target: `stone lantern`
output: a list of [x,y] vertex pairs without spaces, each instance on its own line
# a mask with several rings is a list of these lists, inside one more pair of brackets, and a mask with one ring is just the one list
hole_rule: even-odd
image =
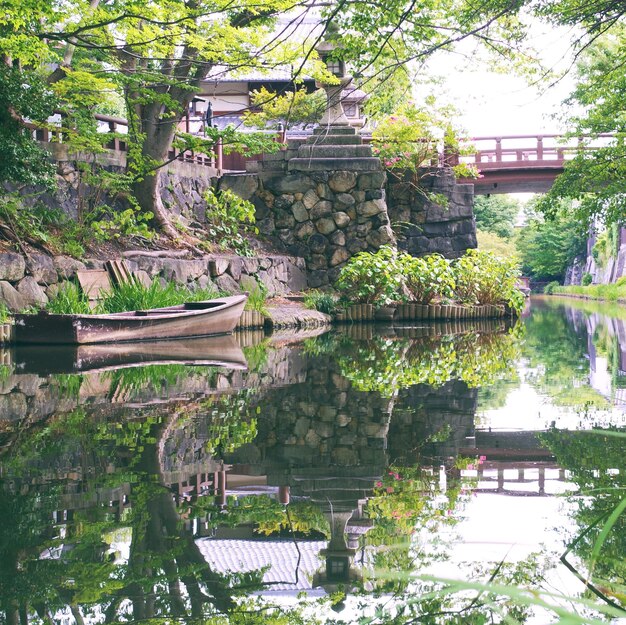
[[345,126],[349,125],[349,121],[344,112],[341,101],[342,91],[352,82],[352,77],[346,74],[346,67],[344,61],[333,57],[333,52],[339,47],[335,42],[338,29],[332,22],[327,28],[325,40],[318,45],[316,49],[322,61],[324,61],[328,69],[338,80],[338,84],[331,85],[317,82],[317,85],[325,90],[327,97],[327,103],[325,112],[320,122],[320,126]]

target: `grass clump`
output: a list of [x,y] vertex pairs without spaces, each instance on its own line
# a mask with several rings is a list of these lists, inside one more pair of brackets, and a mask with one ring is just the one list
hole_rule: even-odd
[[50,300],[46,307],[47,312],[58,314],[107,314],[132,310],[143,310],[177,305],[190,301],[198,301],[212,299],[220,295],[213,289],[196,289],[192,290],[182,285],[171,282],[162,285],[156,278],[148,287],[134,280],[116,286],[92,309],[86,296],[74,282],[67,282],[54,298]]
[[6,323],[9,321],[10,317],[10,312],[6,305],[2,302],[0,302],[0,323]]
[[178,305],[188,301],[198,301],[215,298],[218,294],[212,289],[197,289],[191,290],[184,286],[171,282],[163,285],[156,279],[147,287],[135,280],[128,281],[116,286],[110,293],[106,295],[98,305],[97,312],[106,314],[134,310],[145,310]]
[[265,316],[270,316],[267,307],[267,303],[268,291],[266,286],[262,282],[257,281],[256,287],[250,289],[248,293],[248,299],[246,303],[245,309],[259,312],[260,313]]
[[54,314],[91,314],[93,311],[90,306],[87,296],[86,296],[75,282],[68,281],[60,288],[55,297],[51,298],[46,307],[47,311]]
[[555,287],[552,291],[553,294],[572,295],[593,299],[609,301],[617,301],[626,300],[626,285],[615,283],[610,284],[601,284],[582,286],[571,285],[569,286],[561,286]]
[[326,314],[332,315],[338,309],[338,297],[332,293],[313,290],[305,294],[304,299],[304,303],[307,308],[313,309]]

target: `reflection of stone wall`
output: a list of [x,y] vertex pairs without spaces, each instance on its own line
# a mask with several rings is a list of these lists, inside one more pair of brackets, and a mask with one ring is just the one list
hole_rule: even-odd
[[456,184],[453,174],[442,170],[434,170],[419,180],[419,185],[428,192],[443,194],[448,198],[448,207],[443,207],[430,201],[411,181],[410,171],[403,179],[390,177],[387,184],[387,200],[389,216],[392,223],[409,224],[401,227],[402,236],[398,246],[414,256],[419,256],[431,253],[438,253],[448,258],[460,257],[469,248],[477,247],[475,220],[473,214],[473,184]]
[[464,381],[451,381],[437,388],[422,384],[401,390],[396,401],[389,432],[388,450],[392,462],[405,462],[410,465],[428,457],[433,459],[435,463],[444,463],[447,459],[457,457],[459,448],[468,446],[466,438],[474,435],[474,420],[477,404],[477,389],[470,389]]

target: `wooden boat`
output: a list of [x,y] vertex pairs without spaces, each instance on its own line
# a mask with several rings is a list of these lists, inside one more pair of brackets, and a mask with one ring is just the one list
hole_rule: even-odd
[[11,350],[10,359],[13,364],[13,371],[17,374],[36,374],[41,375],[103,372],[123,368],[157,365],[181,364],[188,365],[215,366],[235,370],[247,369],[247,362],[244,354],[236,339],[231,335],[196,337],[183,340],[169,340],[78,345],[47,345],[25,344],[17,345]]
[[62,344],[83,344],[161,340],[225,334],[232,333],[243,311],[247,298],[247,293],[207,301],[193,302],[164,308],[95,315],[51,314],[44,312],[35,315],[19,314],[15,316],[15,343]]

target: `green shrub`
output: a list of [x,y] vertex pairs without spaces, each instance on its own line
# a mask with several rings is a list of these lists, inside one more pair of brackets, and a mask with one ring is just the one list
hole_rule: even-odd
[[582,286],[587,286],[591,284],[592,282],[592,275],[588,273],[585,273],[582,278],[581,282]]
[[90,314],[94,311],[90,307],[89,302],[87,297],[76,283],[68,281],[60,288],[55,297],[51,298],[46,306],[46,310],[51,313],[58,314]]
[[543,291],[544,293],[549,295],[554,294],[555,291],[560,285],[558,281],[551,281],[545,286]]
[[241,255],[247,256],[252,255],[252,251],[244,233],[258,234],[258,229],[254,226],[255,220],[255,209],[252,203],[241,198],[231,191],[227,189],[217,192],[210,189],[205,193],[205,199],[207,203],[206,220],[208,224],[208,233],[220,249],[232,250]]
[[621,276],[623,277],[618,278],[616,282],[615,283],[617,287],[619,287],[626,286],[626,276]]
[[371,303],[378,307],[387,305],[402,298],[400,292],[403,285],[402,265],[396,250],[389,246],[382,246],[376,253],[362,252],[351,258],[341,271],[335,286],[349,301],[359,303]]
[[401,257],[402,268],[406,286],[412,300],[424,304],[430,303],[435,297],[452,298],[454,294],[455,281],[452,269],[448,260],[437,254],[417,258],[404,253]]
[[305,294],[304,303],[307,308],[313,309],[323,313],[332,315],[336,310],[338,306],[338,297],[333,293],[314,290]]
[[524,296],[517,286],[517,280],[520,274],[517,264],[513,260],[500,258],[488,252],[475,249],[468,249],[464,256],[456,260],[453,264],[456,284],[455,291],[456,297],[463,302],[480,305],[505,303],[517,310],[521,310],[524,302]]

